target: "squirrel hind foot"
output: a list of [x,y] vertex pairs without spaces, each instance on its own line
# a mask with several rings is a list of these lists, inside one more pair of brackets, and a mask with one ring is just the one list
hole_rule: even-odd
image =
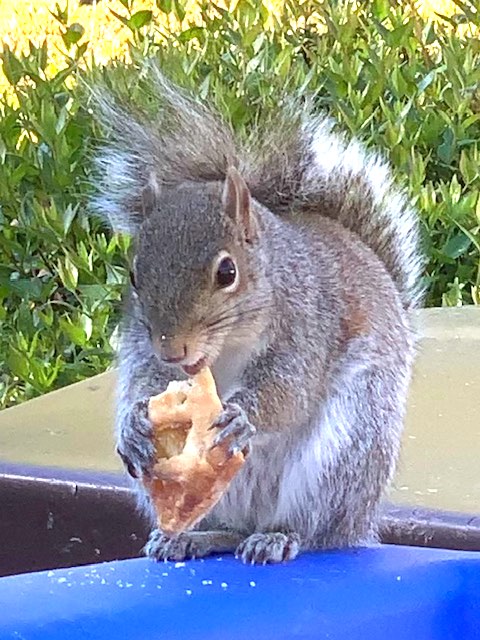
[[256,564],[279,563],[294,559],[300,551],[300,538],[298,534],[294,533],[287,533],[273,532],[271,533],[256,533],[251,535],[242,542],[237,548],[235,556],[247,564]]

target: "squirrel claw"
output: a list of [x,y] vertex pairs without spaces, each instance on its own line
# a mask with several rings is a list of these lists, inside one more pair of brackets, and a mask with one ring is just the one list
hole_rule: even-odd
[[226,427],[232,420],[243,415],[246,421],[247,419],[244,410],[236,403],[227,402],[223,406],[223,411],[214,422],[210,428],[218,428],[222,429]]
[[124,465],[127,471],[132,478],[137,479],[143,476],[149,477],[154,461],[155,454],[152,438],[152,426],[148,417],[148,400],[142,399],[136,403],[132,408],[128,420],[127,427],[122,433],[116,450]]
[[163,534],[160,530],[156,529],[151,532],[148,540],[144,548],[144,552],[148,557],[158,561],[170,561],[168,560],[180,561],[208,556],[213,553],[231,553],[236,547],[241,537],[239,533],[232,531],[192,531],[184,532],[175,536],[168,536]]
[[255,435],[256,431],[255,427],[250,423],[244,410],[236,404],[232,403],[228,403],[223,412],[216,421],[213,426],[221,429],[214,439],[211,448],[218,446],[230,439],[228,451],[232,456],[241,451],[248,453],[250,449],[249,445],[251,438]]
[[256,564],[279,563],[294,559],[298,554],[300,550],[300,537],[295,533],[255,533],[246,538],[238,547],[235,553],[236,557],[242,560],[243,564]]
[[116,450],[117,455],[120,457],[128,473],[132,478],[137,479],[138,479],[139,476],[135,467],[128,457],[123,453],[119,447],[117,447]]
[[184,533],[177,536],[171,537],[164,535],[158,530],[152,531],[144,548],[145,555],[150,558],[159,561],[182,561],[188,559],[199,558],[208,555],[209,549],[198,544],[195,534]]

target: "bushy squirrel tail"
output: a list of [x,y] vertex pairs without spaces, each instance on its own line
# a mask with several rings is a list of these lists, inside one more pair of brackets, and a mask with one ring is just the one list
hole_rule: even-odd
[[152,98],[155,117],[148,113],[147,104],[140,108],[132,103],[123,93],[111,92],[104,84],[90,87],[94,113],[99,121],[105,138],[94,152],[94,168],[93,185],[95,194],[91,202],[93,211],[107,220],[115,230],[133,232],[152,207],[152,202],[161,196],[162,188],[181,184],[187,181],[207,182],[224,180],[229,165],[238,163],[233,132],[214,112],[179,88],[171,84],[152,62],[147,69],[149,95],[145,95],[145,102]]
[[353,232],[381,259],[396,284],[405,308],[415,308],[422,302],[423,289],[420,283],[424,264],[421,250],[419,217],[408,201],[407,197],[395,183],[389,166],[378,154],[367,152],[356,140],[348,141],[333,130],[333,121],[314,114],[310,105],[284,111],[261,142],[260,148],[254,145],[247,154],[248,167],[245,175],[255,197],[278,214],[293,210],[313,215],[320,215],[334,219]]
[[224,180],[228,167],[234,164],[242,173],[254,198],[280,216],[295,210],[334,219],[359,236],[380,258],[396,283],[405,308],[417,307],[423,295],[419,285],[422,266],[418,219],[403,193],[394,185],[389,168],[378,155],[365,152],[357,141],[347,142],[333,130],[333,124],[329,119],[315,115],[307,100],[293,100],[271,117],[262,121],[250,130],[247,139],[237,140],[231,127],[212,110],[165,79],[156,67],[152,66],[153,90],[159,106],[155,119],[122,106],[105,92],[95,91],[95,103],[107,133],[107,141],[96,155],[98,181],[94,208],[111,222],[114,228],[132,231],[147,213],[153,198],[161,198],[162,187],[177,185],[187,181],[207,182]]

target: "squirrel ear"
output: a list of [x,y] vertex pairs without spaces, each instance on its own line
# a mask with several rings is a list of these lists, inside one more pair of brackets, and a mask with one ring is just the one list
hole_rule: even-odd
[[255,215],[252,210],[251,203],[251,196],[247,185],[240,173],[234,166],[230,166],[228,169],[224,186],[222,201],[225,213],[236,223],[241,230],[243,238],[247,242],[254,242],[258,237],[258,224]]

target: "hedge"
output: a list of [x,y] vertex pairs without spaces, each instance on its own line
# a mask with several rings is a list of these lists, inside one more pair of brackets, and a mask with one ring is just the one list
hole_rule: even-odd
[[429,20],[416,12],[413,4],[384,0],[362,3],[325,1],[281,2],[273,9],[256,0],[241,0],[228,10],[209,2],[187,13],[181,0],[158,0],[152,10],[132,0],[119,0],[109,20],[129,38],[125,54],[109,63],[95,58],[93,43],[86,42],[85,29],[58,6],[55,13],[63,48],[61,60],[46,40],[20,52],[5,44],[1,57],[7,88],[0,100],[0,407],[5,407],[103,371],[112,364],[119,317],[122,286],[125,280],[129,238],[115,235],[88,214],[88,198],[92,189],[91,158],[101,137],[86,85],[100,79],[136,100],[143,100],[142,70],[146,59],[154,56],[170,77],[214,102],[237,129],[247,131],[252,121],[276,108],[287,92],[312,93],[318,108],[329,113],[347,130],[390,159],[399,182],[406,186],[420,213],[428,262],[425,274],[429,305],[480,304],[480,201],[479,197],[480,63],[479,15],[473,3],[457,1],[458,13]]

